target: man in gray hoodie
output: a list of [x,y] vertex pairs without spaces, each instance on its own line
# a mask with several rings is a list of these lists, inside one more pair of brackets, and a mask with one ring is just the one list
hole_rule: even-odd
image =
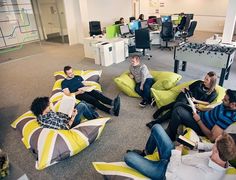
[[131,59],[131,64],[129,68],[130,72],[129,76],[133,79],[134,79],[136,83],[135,90],[142,98],[143,99],[140,103],[139,105],[144,108],[147,104],[151,104],[152,100],[151,97],[151,93],[150,89],[154,83],[154,80],[147,67],[145,64],[141,63],[140,57],[138,55],[134,55]]

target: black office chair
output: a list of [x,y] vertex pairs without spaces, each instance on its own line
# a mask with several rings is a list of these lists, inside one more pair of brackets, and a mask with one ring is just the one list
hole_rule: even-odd
[[121,24],[121,21],[115,21],[116,26],[117,24]]
[[97,35],[98,35],[102,34],[100,21],[90,21],[89,24],[90,36]]
[[148,19],[157,18],[157,16],[149,16]]
[[163,22],[162,24],[162,28],[160,34],[161,39],[165,42],[166,42],[165,46],[161,46],[161,49],[166,48],[171,50],[173,48],[168,46],[168,42],[174,38],[174,33],[173,26],[172,22]]
[[129,20],[131,22],[135,20],[135,17],[130,17]]
[[148,49],[150,50],[151,48],[150,41],[151,43],[150,38],[149,29],[147,28],[142,28],[144,29],[135,30],[135,48],[138,49],[142,49],[142,54],[143,56],[147,56],[149,61],[152,56],[151,55],[145,54],[145,50]]
[[191,21],[190,25],[187,31],[182,32],[180,35],[180,36],[184,42],[186,42],[188,37],[190,37],[194,35],[194,33],[197,23],[197,21]]

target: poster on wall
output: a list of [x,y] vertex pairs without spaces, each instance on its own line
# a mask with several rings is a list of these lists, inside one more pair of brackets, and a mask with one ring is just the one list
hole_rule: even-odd
[[149,14],[155,14],[159,13],[159,7],[158,0],[149,0]]
[[13,1],[9,0],[1,0],[0,3],[0,50],[3,49],[23,44],[24,43],[32,41],[38,41],[39,37],[37,28],[32,8],[30,0],[17,0]]

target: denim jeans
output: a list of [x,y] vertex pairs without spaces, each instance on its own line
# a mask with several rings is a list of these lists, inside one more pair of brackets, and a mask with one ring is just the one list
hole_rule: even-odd
[[147,142],[146,147],[145,149],[147,154],[152,154],[157,147],[160,159],[159,161],[153,161],[146,159],[143,157],[134,152],[129,152],[125,155],[124,160],[128,166],[129,166],[135,169],[144,175],[152,179],[160,180],[165,179],[165,174],[168,163],[171,155],[171,151],[174,147],[169,137],[164,130],[161,125],[157,124],[155,125],[154,125],[151,131],[151,134]]
[[81,120],[81,116],[85,116],[84,117],[89,120],[94,119],[100,116],[99,115],[99,114],[89,105],[85,102],[81,101],[83,102],[81,102],[75,107],[77,111],[77,114],[71,127],[73,127],[79,124]]
[[140,87],[141,83],[136,83],[135,90],[143,99],[145,101],[149,103],[151,103],[151,88],[154,83],[154,79],[152,78],[147,78],[145,81],[144,85],[143,86],[143,90],[140,89]]

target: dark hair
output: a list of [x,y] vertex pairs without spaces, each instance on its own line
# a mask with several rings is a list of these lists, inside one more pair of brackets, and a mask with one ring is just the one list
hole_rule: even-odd
[[34,115],[38,117],[40,115],[42,115],[44,110],[48,107],[49,103],[49,97],[38,97],[34,99],[32,103],[30,108],[31,110],[34,114]]
[[125,19],[122,17],[121,16],[120,21]]
[[207,74],[210,78],[210,85],[209,89],[208,94],[211,94],[215,89],[215,88],[217,81],[217,76],[215,72],[213,71],[208,72]]
[[70,66],[65,66],[64,69],[64,73],[67,74],[67,73],[65,72],[69,70],[73,68]]
[[225,133],[223,133],[222,136],[223,137],[219,139],[216,143],[217,151],[218,149],[220,159],[224,161],[228,161],[234,159],[236,156],[236,147],[234,139],[229,134]]
[[230,103],[235,102],[236,102],[236,91],[234,90],[228,89],[227,88],[226,93],[229,97],[229,101]]
[[132,54],[131,59],[135,59],[133,58],[140,60],[141,60],[140,56],[136,54],[134,55],[133,56]]
[[143,20],[144,20],[144,14],[140,14],[138,19]]

